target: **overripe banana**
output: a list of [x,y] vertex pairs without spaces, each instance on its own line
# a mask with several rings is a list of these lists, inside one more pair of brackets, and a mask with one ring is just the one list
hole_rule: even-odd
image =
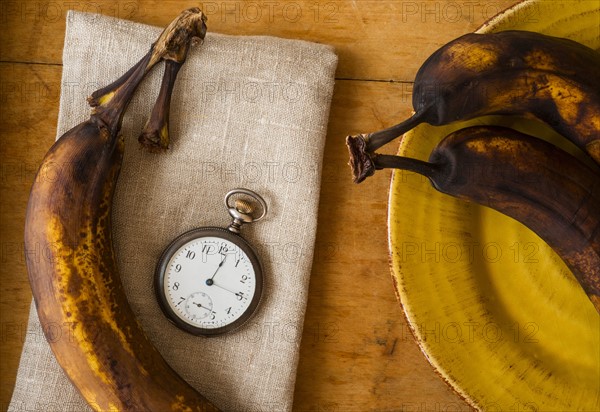
[[[413,101],[414,115],[401,123],[381,131],[348,137],[347,144],[355,146],[354,151],[362,150],[364,157],[421,123],[443,125],[480,116],[496,114],[534,117],[546,123],[590,155],[600,165],[600,54],[574,41],[523,31],[507,31],[490,34],[467,34],[447,44],[432,54],[423,64],[416,75],[413,91]],[[372,165],[362,164],[365,168],[362,180],[374,172]]]
[[507,128],[490,126],[478,126],[461,129],[447,136],[433,149],[428,162],[399,156],[377,154],[372,158],[377,168],[398,168],[416,172],[428,177],[432,184],[438,191],[492,208],[517,220],[532,230],[552,247],[572,271],[600,314],[600,174],[566,152],[543,140]]
[[[36,259],[28,255],[27,268],[39,317],[57,361],[91,407],[98,411],[214,411],[215,407],[180,377],[165,361],[145,335],[129,305],[119,276],[112,244],[111,223],[111,204],[122,160],[124,144],[119,133],[124,112],[136,88],[149,70],[162,59],[183,62],[192,39],[204,37],[206,32],[205,17],[198,8],[185,11],[165,29],[146,55],[120,79],[94,93],[89,100],[94,109],[89,119],[63,134],[50,149],[43,161],[40,170],[50,165],[61,165],[60,178],[46,179],[39,173],[32,187],[28,204],[25,225],[25,249],[42,248],[51,252],[47,259]],[[64,327],[64,338],[56,339],[49,335],[51,325]]]
[[[423,64],[417,75],[421,80],[420,85],[428,87],[439,82],[457,84],[469,81],[474,73],[487,73],[495,71],[526,70],[539,70],[570,77],[593,87],[600,87],[600,80],[596,68],[600,60],[598,52],[577,42],[569,39],[550,36],[540,33],[518,30],[510,30],[488,34],[468,33],[448,43],[433,53]],[[416,90],[416,94],[422,95],[422,91]]]

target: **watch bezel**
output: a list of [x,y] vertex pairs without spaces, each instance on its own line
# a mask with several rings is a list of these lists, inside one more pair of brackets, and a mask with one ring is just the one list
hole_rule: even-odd
[[[190,230],[178,236],[164,250],[159,258],[154,277],[154,288],[158,303],[163,313],[169,321],[179,328],[193,335],[211,337],[234,331],[243,325],[254,315],[262,297],[264,279],[262,265],[254,250],[244,238],[226,229],[218,227],[203,227]],[[249,306],[238,319],[227,325],[216,328],[204,328],[192,325],[180,317],[171,307],[164,290],[165,273],[170,259],[182,246],[191,241],[205,237],[217,237],[230,241],[240,248],[248,257],[252,265],[256,279],[255,291]]]

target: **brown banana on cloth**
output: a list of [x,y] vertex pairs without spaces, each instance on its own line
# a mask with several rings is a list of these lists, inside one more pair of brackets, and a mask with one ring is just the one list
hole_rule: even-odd
[[[412,171],[428,177],[435,189],[443,193],[492,208],[519,221],[540,236],[563,259],[600,314],[600,173],[568,153],[545,141],[504,127],[479,126],[461,129],[447,136],[432,151],[428,162],[400,156],[374,154],[371,158],[376,169],[395,168]],[[355,178],[361,170],[354,169]]]
[[215,407],[180,377],[165,361],[141,329],[125,295],[115,260],[111,229],[111,209],[113,195],[122,162],[124,143],[119,133],[124,113],[137,87],[152,67],[162,60],[183,63],[192,41],[204,38],[206,31],[205,16],[197,7],[181,13],[162,33],[146,55],[124,75],[112,84],[93,93],[89,101],[94,109],[89,119],[66,132],[50,149],[43,161],[40,170],[50,163],[63,166],[59,178],[50,180],[40,176],[33,184],[28,204],[25,225],[25,249],[40,247],[50,251],[50,255],[43,259],[27,258],[27,267],[38,314],[42,325],[60,325],[68,328],[68,338],[53,339],[47,327],[43,328],[59,364],[90,406],[95,410],[170,411],[216,411]]

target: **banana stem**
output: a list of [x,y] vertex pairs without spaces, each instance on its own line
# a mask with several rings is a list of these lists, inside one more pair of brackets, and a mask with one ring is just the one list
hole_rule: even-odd
[[121,126],[123,114],[137,87],[151,67],[149,63],[152,57],[152,49],[126,73],[113,83],[105,87],[94,92],[88,99],[89,104],[93,107],[93,115],[105,123],[109,128],[113,134],[117,134]]
[[423,122],[428,110],[426,109],[414,114],[409,118],[402,122],[386,129],[366,134],[361,134],[347,137],[346,142],[350,155],[350,159],[349,163],[351,167],[353,175],[353,179],[355,183],[360,183],[368,177],[374,174],[375,170],[383,168],[375,165],[375,158],[382,156],[375,153],[376,150],[400,136]]
[[165,71],[163,77],[159,94],[152,110],[151,115],[138,139],[140,143],[151,151],[156,151],[168,149],[170,139],[168,126],[169,122],[170,102],[177,75],[183,63],[172,60],[167,60],[165,64]]
[[183,64],[192,43],[199,39],[204,39],[206,32],[206,16],[197,8],[192,8],[182,12],[162,33],[146,55],[126,73],[113,83],[94,92],[88,100],[89,104],[94,108],[93,115],[107,125],[113,135],[117,135],[121,125],[123,114],[137,87],[146,74],[161,60],[175,61]]
[[375,153],[373,159],[375,168],[379,170],[382,169],[390,168],[406,170],[418,173],[432,179],[438,174],[440,170],[439,166],[434,163],[427,162],[416,159],[400,156],[379,154]]
[[[145,147],[151,151],[159,151],[168,149],[170,140],[169,131],[169,118],[171,98],[178,72],[185,61],[192,42],[196,39],[203,39],[206,33],[205,16],[201,15],[200,19],[181,18],[190,22],[186,24],[175,22],[165,29],[155,44],[155,53],[152,62],[159,58],[165,60],[165,69],[158,97],[153,107],[150,117],[137,140]],[[188,39],[181,44],[181,38]]]
[[398,124],[385,129],[367,134],[358,135],[366,140],[366,152],[373,152],[407,132],[423,122],[427,109],[414,114],[409,118]]
[[435,174],[439,172],[439,168],[436,164],[422,161],[417,159],[391,155],[385,155],[372,152],[370,153],[365,150],[366,142],[364,139],[355,139],[349,136],[346,142],[350,156],[350,164],[352,171],[354,183],[360,183],[370,176],[374,174],[376,170],[388,168],[404,169],[418,173],[430,178],[433,178]]

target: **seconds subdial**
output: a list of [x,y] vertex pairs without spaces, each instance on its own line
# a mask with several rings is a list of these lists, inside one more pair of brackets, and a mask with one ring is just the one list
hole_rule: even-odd
[[190,295],[186,300],[185,309],[187,313],[191,319],[196,321],[204,319],[209,317],[213,312],[213,303],[211,297],[207,294],[203,292],[195,292]]

